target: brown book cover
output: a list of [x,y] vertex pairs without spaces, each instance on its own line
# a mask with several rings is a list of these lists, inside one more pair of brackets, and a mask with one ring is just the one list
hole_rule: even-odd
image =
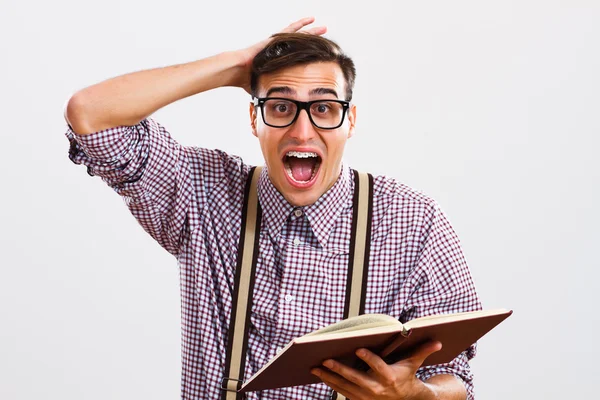
[[342,321],[291,341],[286,347],[243,385],[239,392],[245,392],[318,383],[320,379],[310,373],[311,368],[320,366],[326,359],[334,359],[356,368],[365,368],[364,363],[354,353],[359,348],[367,348],[391,363],[406,357],[416,347],[430,340],[436,340],[442,342],[442,349],[427,358],[422,366],[432,365],[450,362],[463,351],[512,314],[512,310],[501,310],[480,311],[424,317],[413,320],[403,324],[392,317],[383,315],[363,315]]

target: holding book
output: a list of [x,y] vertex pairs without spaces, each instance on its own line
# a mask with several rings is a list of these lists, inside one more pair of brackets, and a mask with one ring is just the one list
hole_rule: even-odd
[[[451,362],[460,353],[510,315],[512,311],[500,309],[496,310],[423,317],[403,324],[394,318],[386,315],[366,314],[350,318],[293,340],[273,359],[243,385],[241,392],[252,391],[314,383],[319,381],[314,375],[320,378],[330,379],[333,386],[339,379],[326,371],[329,369],[342,375],[347,372],[349,377],[356,377],[355,385],[360,386],[360,377],[368,378],[368,374],[359,373],[368,370],[373,374],[387,375],[392,378],[392,370],[399,367],[388,365],[403,360],[404,365],[420,367]],[[358,371],[352,372],[343,366],[351,366]],[[326,368],[322,369],[317,368],[324,363]]]

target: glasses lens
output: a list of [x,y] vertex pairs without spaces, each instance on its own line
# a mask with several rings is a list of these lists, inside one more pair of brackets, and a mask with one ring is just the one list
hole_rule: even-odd
[[278,126],[282,127],[290,124],[296,115],[297,109],[296,105],[290,101],[279,99],[270,99],[265,101],[263,108],[264,118],[266,123],[273,126]]
[[333,128],[339,126],[342,121],[344,113],[343,105],[340,103],[332,101],[320,101],[311,105],[310,110],[311,116],[316,126],[322,128]]

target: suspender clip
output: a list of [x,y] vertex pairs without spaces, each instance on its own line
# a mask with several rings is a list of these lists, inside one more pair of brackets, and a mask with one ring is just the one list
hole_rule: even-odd
[[230,392],[238,392],[238,391],[241,387],[243,383],[243,380],[230,378],[226,377],[223,377],[221,381],[221,390],[229,391]]

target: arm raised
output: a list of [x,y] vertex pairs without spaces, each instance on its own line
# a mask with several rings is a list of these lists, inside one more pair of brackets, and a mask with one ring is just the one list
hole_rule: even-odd
[[[176,101],[208,90],[224,86],[233,86],[242,88],[246,91],[250,91],[250,70],[253,58],[269,43],[270,39],[266,39],[245,49],[221,53],[201,60],[160,68],[138,71],[115,77],[77,91],[68,101],[65,110],[65,118],[74,131],[80,134],[87,134],[118,126],[133,126],[163,107]],[[294,22],[281,32],[296,32],[313,22],[315,18],[310,17]],[[323,34],[327,29],[323,27],[316,27],[303,31],[310,34]]]

